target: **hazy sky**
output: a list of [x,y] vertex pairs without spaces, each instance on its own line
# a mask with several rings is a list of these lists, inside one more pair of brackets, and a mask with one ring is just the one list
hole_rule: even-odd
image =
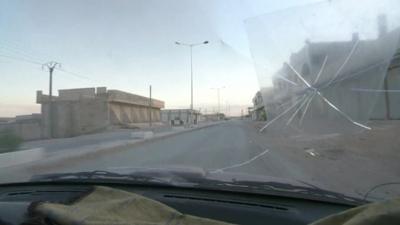
[[35,103],[36,90],[48,91],[48,74],[38,65],[26,62],[31,61],[42,63],[53,60],[61,63],[63,69],[89,79],[58,71],[54,75],[54,90],[70,88],[105,86],[110,89],[117,89],[143,95],[148,95],[148,85],[153,85],[153,96],[166,102],[166,108],[188,107],[190,103],[190,72],[189,49],[174,44],[175,40],[190,43],[208,40],[210,44],[194,48],[194,100],[195,108],[215,108],[217,101],[217,93],[210,88],[225,86],[221,93],[221,103],[232,105],[232,110],[251,104],[251,100],[259,86],[250,52],[244,21],[247,18],[289,7],[318,1],[312,0],[288,0],[284,1],[264,0],[131,0],[68,0],[8,1],[0,0],[0,116],[10,116],[24,113],[39,112],[39,107]]

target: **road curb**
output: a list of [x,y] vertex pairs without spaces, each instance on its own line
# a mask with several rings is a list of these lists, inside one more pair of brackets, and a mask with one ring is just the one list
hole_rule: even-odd
[[218,125],[222,124],[222,122],[218,123],[209,124],[204,126],[199,127],[191,128],[187,130],[186,129],[177,131],[175,132],[168,133],[163,135],[155,136],[153,138],[145,139],[138,141],[141,143],[143,143],[155,140],[159,140],[164,138],[173,136],[185,133],[189,133],[195,131],[207,128]]

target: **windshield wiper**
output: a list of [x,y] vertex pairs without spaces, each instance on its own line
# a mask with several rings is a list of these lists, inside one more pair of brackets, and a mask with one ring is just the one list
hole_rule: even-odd
[[46,182],[46,181],[57,182],[67,181],[69,182],[73,181],[86,182],[97,182],[120,181],[124,182],[145,183],[158,183],[167,184],[169,181],[161,179],[154,177],[143,175],[132,173],[134,174],[124,174],[106,171],[98,170],[93,171],[78,172],[62,173],[58,173],[48,174],[36,175],[31,178],[31,181],[35,181]]
[[196,188],[196,189],[232,191],[250,193],[264,194],[279,196],[294,197],[313,200],[326,201],[334,203],[340,203],[356,205],[363,204],[367,202],[361,199],[347,196],[343,194],[322,189],[307,183],[302,182],[304,186],[289,184],[291,183],[247,181],[232,179],[224,181],[207,177],[207,174],[200,174],[183,172],[157,171],[138,171],[126,174],[97,170],[95,171],[78,172],[51,174],[37,175],[32,177],[30,181],[45,182],[57,182],[102,183],[125,183],[143,185],[155,185]]
[[294,185],[286,183],[272,182],[239,181],[235,180],[229,181],[207,180],[205,185],[210,186],[214,186],[220,188],[225,188],[230,190],[237,189],[246,189],[251,192],[260,193],[267,192],[271,193],[276,193],[277,195],[298,196],[300,195],[309,199],[322,200],[331,200],[335,203],[341,203],[354,204],[358,205],[367,203],[367,201],[357,198],[348,196],[344,194],[339,193],[323,189],[317,187],[303,182],[306,186],[302,186]]

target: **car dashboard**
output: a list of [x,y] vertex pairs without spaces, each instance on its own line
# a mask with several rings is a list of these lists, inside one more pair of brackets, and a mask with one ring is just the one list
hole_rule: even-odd
[[[201,190],[182,188],[140,186],[120,185],[107,185],[107,186],[139,194],[152,199],[163,203],[183,213],[222,221],[237,224],[244,224],[259,225],[272,224],[283,225],[308,224],[319,219],[348,209],[355,206],[310,200],[275,196],[225,192],[219,191]],[[67,203],[91,189],[91,186],[85,185],[60,185],[30,185],[4,186],[0,187],[0,221],[5,224],[12,225],[20,224],[28,219],[28,208],[32,202],[46,202]]]

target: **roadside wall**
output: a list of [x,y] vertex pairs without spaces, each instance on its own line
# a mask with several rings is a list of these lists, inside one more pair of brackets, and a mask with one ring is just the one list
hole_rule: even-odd
[[41,127],[41,120],[40,115],[37,115],[29,119],[25,119],[19,120],[20,119],[15,119],[9,122],[0,123],[0,131],[9,130],[13,132],[18,136],[24,140],[35,140],[40,139],[42,138]]

